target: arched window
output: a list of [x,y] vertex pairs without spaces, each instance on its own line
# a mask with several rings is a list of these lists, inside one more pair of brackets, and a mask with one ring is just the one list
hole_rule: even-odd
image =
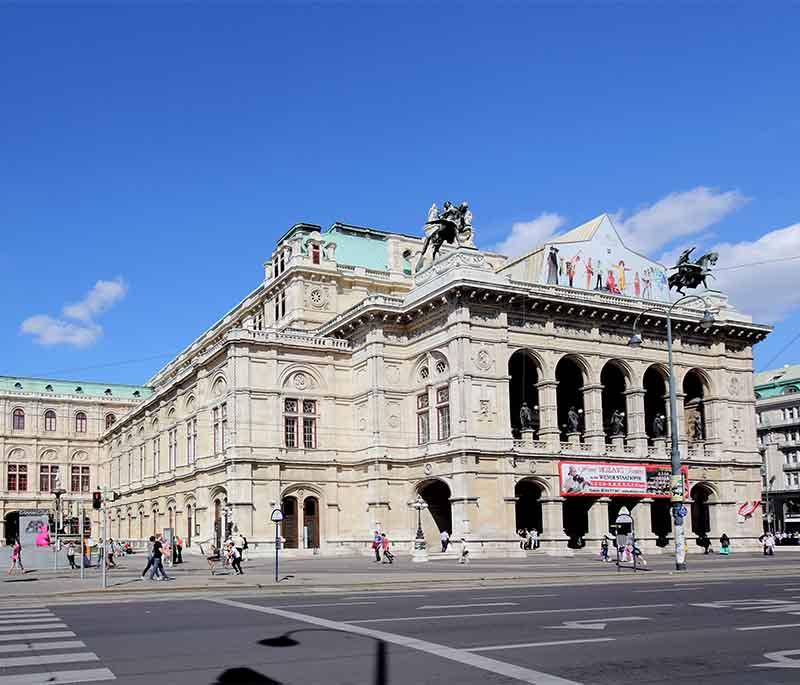
[[46,411],[44,416],[45,426],[45,431],[51,431],[51,432],[56,430],[56,412],[51,410]]
[[106,416],[105,423],[106,429],[110,428],[116,422],[116,418],[114,414],[109,414]]
[[19,408],[14,410],[13,415],[13,430],[24,430],[25,426],[25,415],[22,409]]
[[87,415],[83,412],[78,412],[75,417],[75,429],[76,433],[87,433]]

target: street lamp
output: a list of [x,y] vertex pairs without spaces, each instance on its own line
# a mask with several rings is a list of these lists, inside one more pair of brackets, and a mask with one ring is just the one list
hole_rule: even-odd
[[61,496],[67,491],[61,487],[61,482],[60,475],[56,475],[55,482],[55,487],[52,492],[56,499],[55,512],[55,535],[54,558],[54,569],[58,570],[59,537],[60,529],[62,525],[61,506]]
[[[668,358],[671,447],[671,499],[675,532],[675,551],[676,571],[686,571],[686,557],[684,519],[687,513],[684,503],[684,484],[681,468],[678,434],[677,404],[674,372],[671,321],[672,311],[677,305],[692,301],[702,301],[705,307],[700,324],[704,331],[713,326],[715,319],[709,308],[708,295],[718,291],[708,291],[703,295],[689,295],[679,298],[668,307],[666,313],[666,323]],[[628,342],[629,347],[639,348],[642,344],[642,337],[639,331],[639,321],[646,312],[660,312],[660,310],[650,307],[639,313],[633,323],[633,330]]]
[[422,528],[421,519],[421,512],[429,506],[419,494],[412,505],[417,510],[418,518],[418,525],[414,545],[413,561],[427,561],[426,545]]

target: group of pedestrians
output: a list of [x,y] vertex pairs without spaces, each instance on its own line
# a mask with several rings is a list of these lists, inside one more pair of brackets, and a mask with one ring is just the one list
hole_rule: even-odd
[[391,542],[385,532],[383,533],[377,530],[374,530],[372,546],[375,556],[375,563],[393,564],[394,556],[390,549]]
[[163,560],[164,548],[161,539],[158,539],[154,536],[150,536],[147,547],[147,564],[141,575],[140,579],[144,580],[150,570],[149,578],[152,582],[158,575],[162,581],[170,580],[163,567]]
[[233,568],[235,575],[243,575],[242,561],[246,561],[247,551],[249,547],[247,538],[238,533],[233,537],[228,538],[223,542],[221,550],[216,545],[211,544],[207,554],[205,554],[211,575],[215,575],[216,564],[222,562],[223,568]]
[[[729,536],[724,532],[719,539],[719,554],[724,555],[729,555],[730,553],[731,542]],[[697,544],[704,549],[704,554],[714,553],[711,542],[707,535],[703,534],[697,538]]]
[[759,539],[763,548],[763,554],[766,556],[773,556],[776,544],[776,538],[774,534],[770,532],[763,534]]
[[531,529],[520,529],[516,532],[520,538],[520,549],[527,550],[535,550],[539,548],[540,544],[538,531],[535,527]]

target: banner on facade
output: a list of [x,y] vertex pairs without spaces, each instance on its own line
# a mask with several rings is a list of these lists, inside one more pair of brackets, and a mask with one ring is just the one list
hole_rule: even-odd
[[[563,462],[559,462],[560,488],[562,496],[619,496],[665,498],[671,498],[671,469],[670,465],[656,464],[593,462]],[[685,490],[688,494],[687,479],[688,469],[684,466],[682,470],[684,478]]]

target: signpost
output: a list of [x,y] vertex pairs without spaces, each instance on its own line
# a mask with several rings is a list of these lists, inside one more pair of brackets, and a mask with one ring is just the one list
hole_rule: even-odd
[[[624,540],[626,545],[630,542],[633,559],[633,569],[635,573],[637,569],[637,564],[635,546],[635,536],[634,521],[627,507],[622,506],[619,511],[615,521],[618,530],[617,541],[617,564],[618,572],[620,569],[620,542]],[[630,535],[623,535],[619,534],[619,528],[624,525],[630,525]]]
[[85,576],[85,555],[84,522],[85,512],[82,502],[79,509],[80,523],[79,522],[80,541],[80,577],[82,581]]
[[283,511],[279,508],[275,508],[271,514],[271,519],[275,524],[276,528],[275,543],[275,582],[279,583],[279,560],[280,538],[280,524],[284,518]]

